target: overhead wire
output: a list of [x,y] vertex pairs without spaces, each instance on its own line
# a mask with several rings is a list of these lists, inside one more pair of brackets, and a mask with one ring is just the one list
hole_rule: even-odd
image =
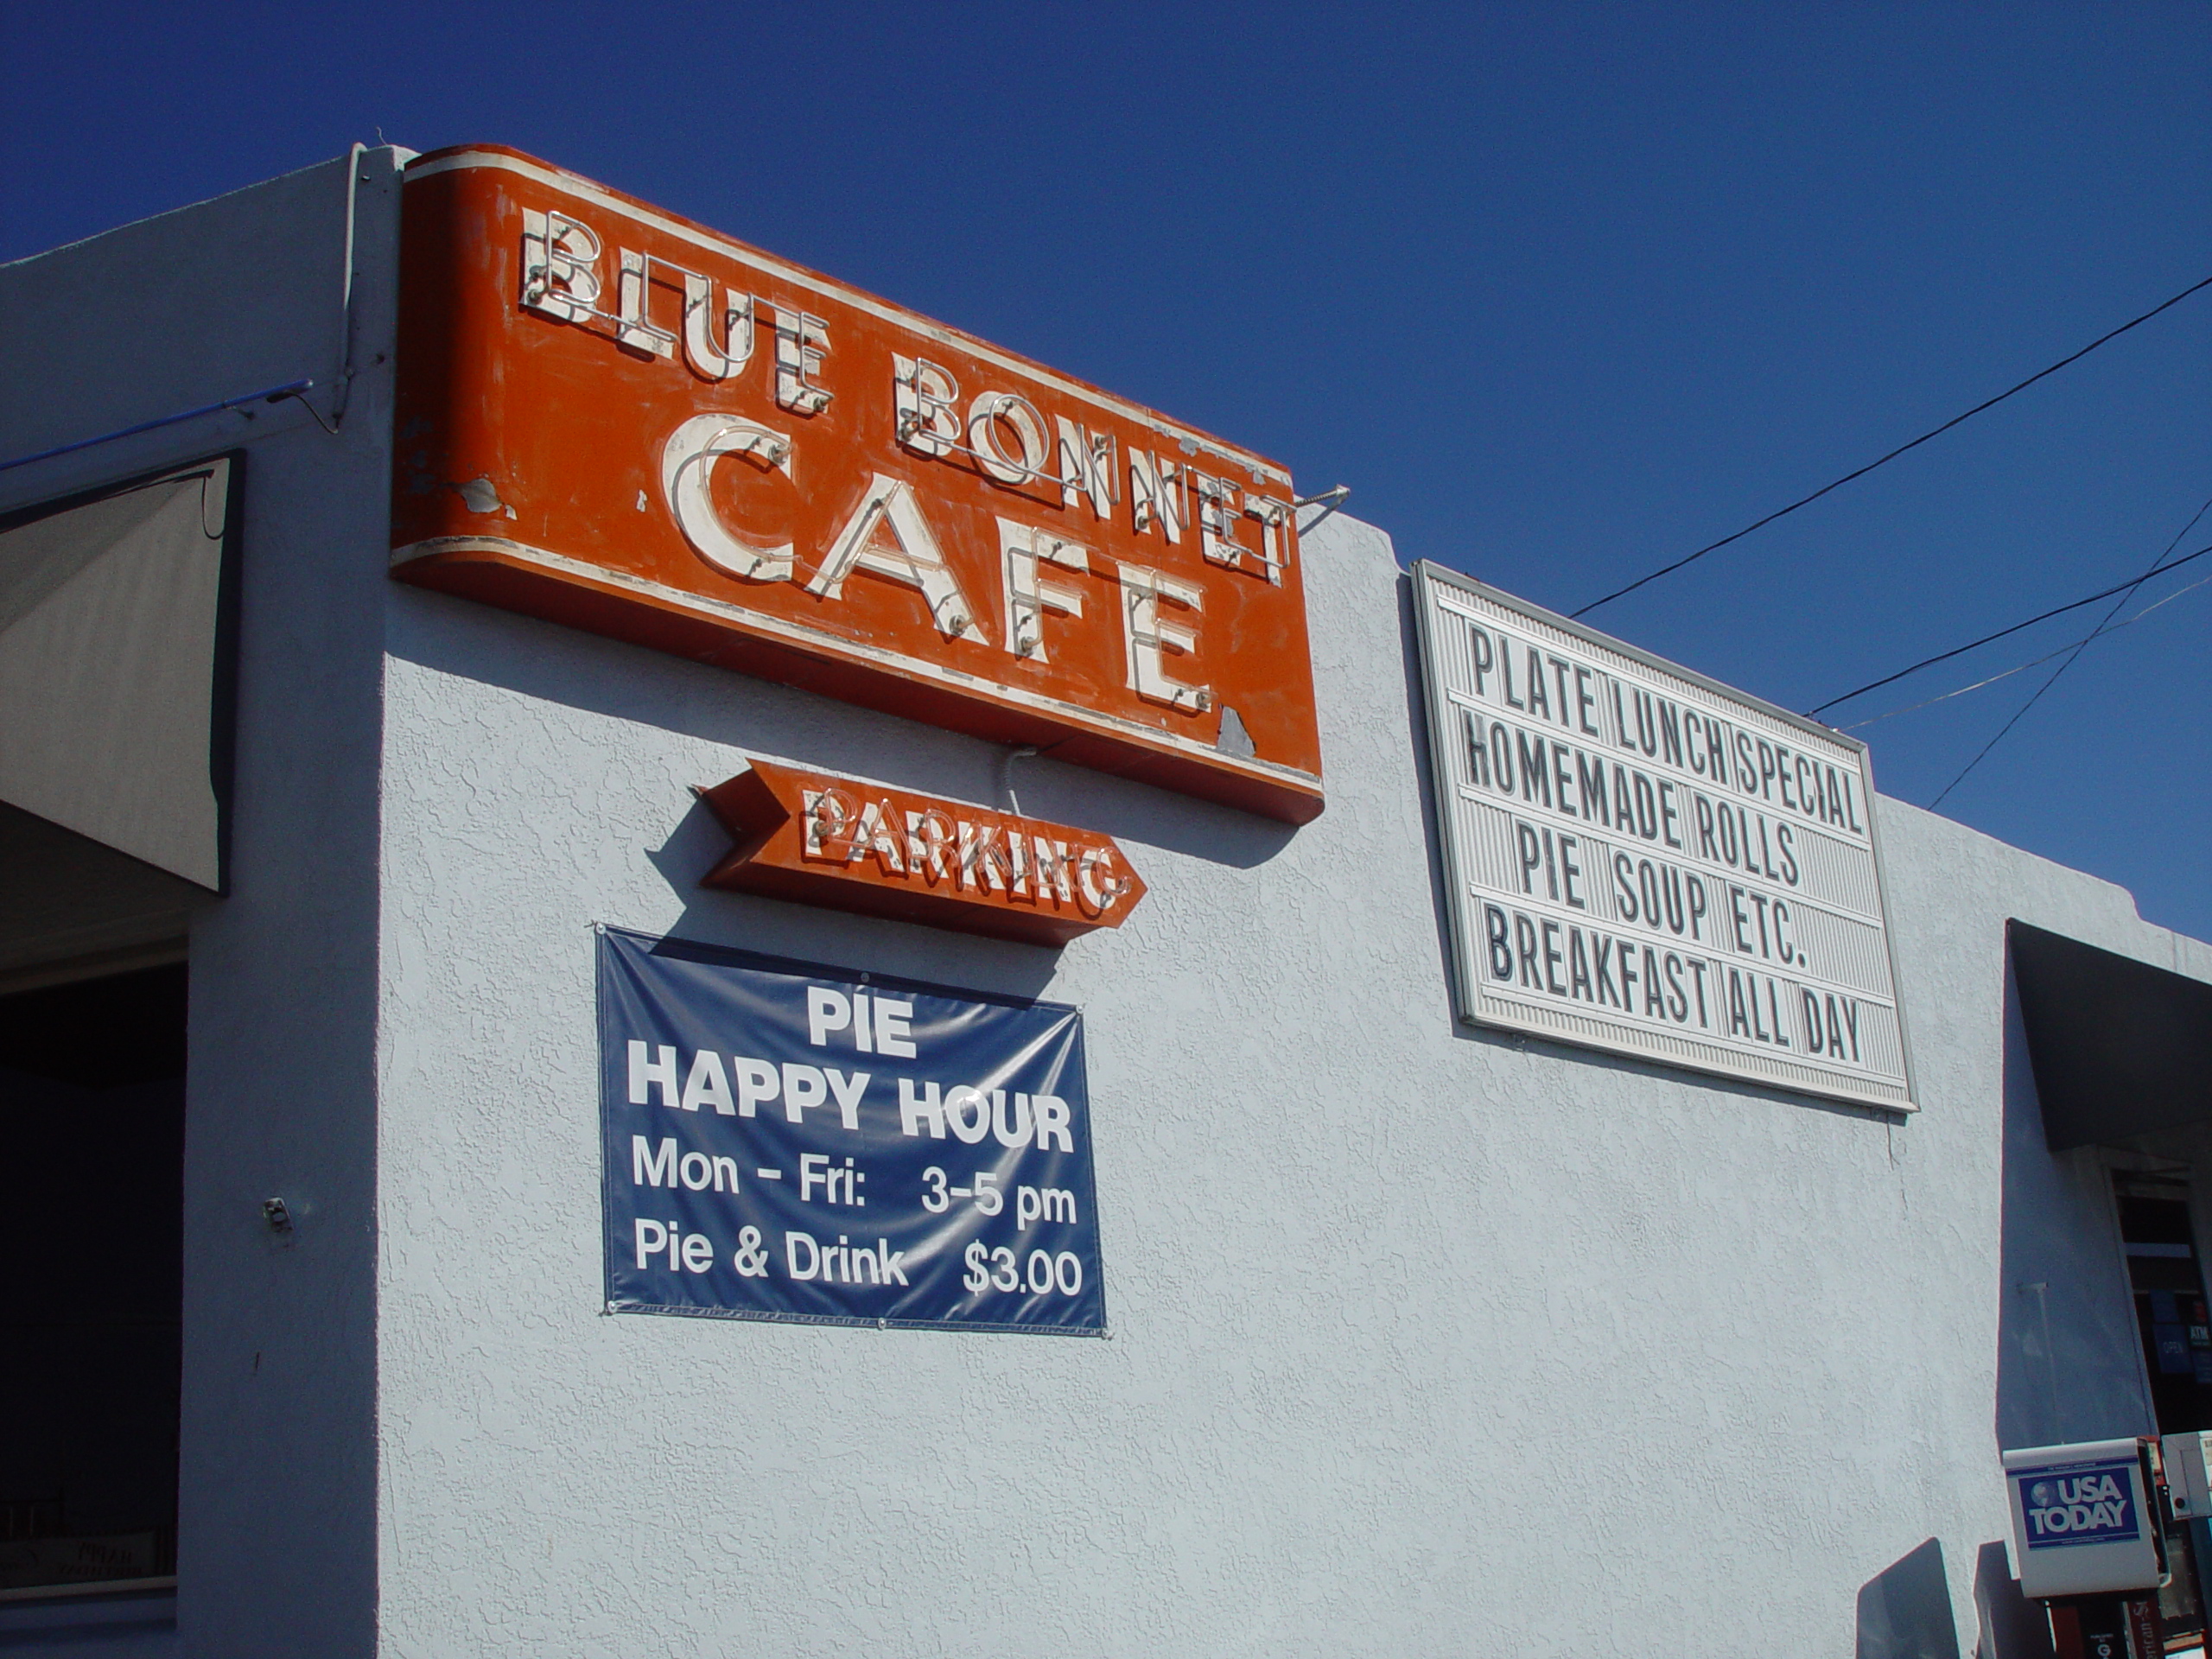
[[2212,583],[2212,575],[2198,579],[2117,623],[2093,631],[2089,635],[1994,675],[1916,703],[1896,709],[1836,729],[1847,733],[1859,731],[1877,723],[1918,711],[1999,683],[2093,642],[2096,639],[2139,621],[2166,605],[2192,591]]
[[2210,275],[2005,390],[1866,464],[1736,531],[1656,569],[1569,613],[1574,620],[1675,572],[1809,505],[2001,403],[2153,318],[2212,283]]
[[2196,512],[2141,578],[2120,597],[2104,620],[2092,633],[2076,645],[2048,678],[1929,804],[1931,811],[1962,783],[2054,685],[2093,641],[2113,626],[2113,620],[2126,604],[2128,594],[2166,569],[2174,568],[2166,563],[2168,556],[2212,506],[2210,499]]
[[2180,568],[2212,552],[2212,543],[2167,563],[2163,563],[2141,576],[2049,610],[1955,647],[1937,653],[1832,698],[1805,713],[1814,718],[1830,709],[1928,668],[2048,620],[2118,594],[2125,597],[2153,576]]

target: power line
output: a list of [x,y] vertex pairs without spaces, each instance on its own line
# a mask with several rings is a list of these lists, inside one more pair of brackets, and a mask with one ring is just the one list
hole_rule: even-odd
[[1847,733],[1862,730],[1870,726],[1917,711],[1989,686],[2052,660],[2110,632],[2140,621],[2157,610],[2200,588],[2212,584],[2212,577],[2202,577],[2115,624],[2093,631],[2091,634],[1999,673],[1916,703],[1893,709],[1837,729]]
[[2044,621],[2115,595],[2131,593],[2155,575],[2182,567],[2212,552],[2212,543],[2167,563],[2163,563],[2143,575],[2049,610],[1959,646],[1940,652],[1830,699],[1807,712],[1808,717],[1816,717],[1826,710],[1929,667],[2026,629]]
[[2165,563],[2167,556],[2212,506],[2212,500],[2207,500],[2140,579],[2122,595],[2092,633],[2076,645],[2050,677],[1929,804],[1930,811],[1939,805],[1980,763],[2065,673],[2089,644],[2112,626],[2113,620],[2134,590],[2168,567]]
[[2113,340],[2141,325],[2212,283],[2209,276],[2020,382],[1868,463],[1746,526],[1649,573],[1570,613],[1574,620],[1692,563],[1817,500],[1841,486],[1853,481],[2055,373]]
[[2033,707],[2066,671],[2089,641],[2085,639],[2075,648],[2074,652],[2027,700],[1972,760],[1929,804],[1931,811],[1945,799]]

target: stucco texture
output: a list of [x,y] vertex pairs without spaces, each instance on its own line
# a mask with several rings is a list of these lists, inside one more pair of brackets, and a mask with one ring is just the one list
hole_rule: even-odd
[[[2145,1425],[2098,1172],[2044,1154],[2003,966],[2008,914],[2166,962],[2123,893],[1886,799],[1879,809],[1921,1113],[1897,1118],[1455,1027],[1447,994],[1401,572],[1384,536],[1338,515],[1305,542],[1329,807],[1300,830],[1035,759],[1013,772],[1024,810],[1118,836],[1152,889],[1127,925],[1052,952],[704,891],[696,881],[727,842],[691,794],[760,756],[996,804],[1003,751],[897,720],[395,585],[385,594],[378,1147],[380,1642],[391,1656],[563,1655],[1822,1655],[1993,1649],[2009,1620],[1998,1440],[2029,1439],[2063,1431],[2123,1434]],[[591,927],[597,922],[1077,1004],[1085,1010],[1110,1340],[842,1329],[603,1313]],[[2012,1280],[2071,1276],[2047,1308],[2068,1372],[2018,1329]],[[2018,1273],[2007,1248],[2062,1260]]]

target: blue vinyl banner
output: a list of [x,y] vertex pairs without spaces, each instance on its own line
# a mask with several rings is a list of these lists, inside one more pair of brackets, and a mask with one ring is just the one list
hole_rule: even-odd
[[960,991],[602,928],[598,962],[607,1305],[616,1310],[840,1323],[1102,1333],[1104,1322],[1081,1016],[1073,1007]]

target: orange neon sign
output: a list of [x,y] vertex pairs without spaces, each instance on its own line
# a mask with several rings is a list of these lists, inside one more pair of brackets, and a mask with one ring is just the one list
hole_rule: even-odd
[[1147,891],[1116,842],[1103,834],[757,760],[749,770],[702,794],[736,845],[702,880],[708,886],[1043,945],[1060,945],[1096,929],[1119,927]]
[[392,556],[398,578],[616,637],[1297,823],[1321,810],[1320,763],[1292,480],[1279,465],[850,288],[508,149],[475,147],[432,153],[410,165],[405,189]]

